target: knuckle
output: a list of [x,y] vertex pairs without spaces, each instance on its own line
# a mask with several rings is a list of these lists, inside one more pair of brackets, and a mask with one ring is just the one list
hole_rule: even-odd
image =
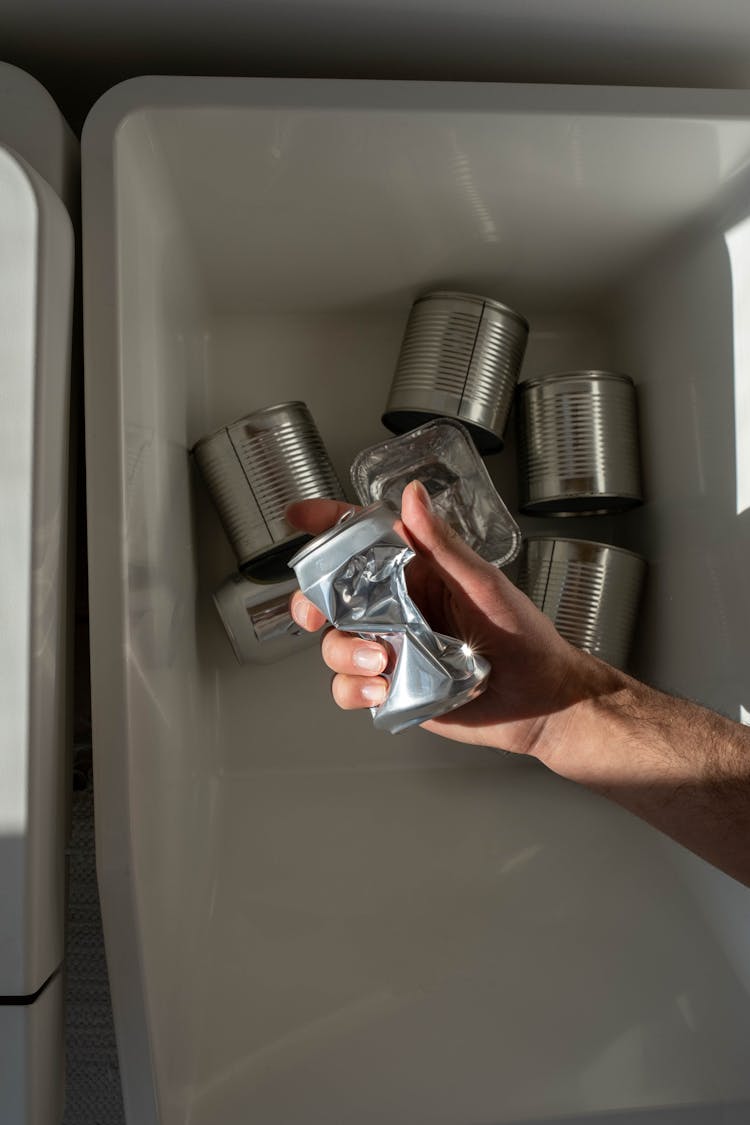
[[445,546],[451,546],[460,539],[458,530],[445,520],[441,520],[439,527],[439,536]]
[[343,636],[333,628],[328,628],[323,635],[321,643],[321,654],[324,661],[328,667],[335,671],[341,670],[339,666],[341,662],[340,655],[340,644]]

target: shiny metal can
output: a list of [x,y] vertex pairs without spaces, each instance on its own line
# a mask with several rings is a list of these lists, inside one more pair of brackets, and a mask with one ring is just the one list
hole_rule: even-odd
[[448,417],[464,423],[481,453],[495,452],[503,448],[503,436],[528,338],[529,325],[525,318],[505,305],[489,298],[457,292],[434,292],[419,298],[412,307],[382,420],[391,431],[398,434],[406,432],[434,417]]
[[243,573],[259,582],[288,578],[287,561],[309,537],[301,534],[286,522],[285,511],[292,502],[317,497],[344,499],[344,492],[309,410],[304,402],[287,402],[262,409],[247,415],[199,440],[192,451]]
[[299,586],[292,574],[284,582],[258,583],[239,573],[234,573],[225,579],[213,595],[214,603],[238,662],[242,664],[255,663],[271,663],[319,641],[315,634],[307,633],[296,625],[290,614],[290,597]]
[[625,668],[633,637],[647,566],[643,558],[631,551],[592,541],[532,536],[525,539],[522,547],[516,584],[553,622],[561,635],[572,644],[619,668]]
[[517,392],[518,406],[519,508],[524,513],[563,516],[620,512],[638,505],[643,501],[641,481],[635,385],[627,375],[595,370],[586,370],[545,376],[520,383]]
[[382,501],[356,512],[350,511],[335,526],[314,539],[290,561],[303,593],[337,629],[382,641],[390,648],[393,658],[392,667],[382,674],[390,686],[384,703],[370,708],[375,727],[394,733],[436,717],[472,701],[485,690],[490,671],[489,661],[474,651],[466,641],[433,631],[409,596],[403,571],[415,553],[398,532],[399,512],[395,505]]

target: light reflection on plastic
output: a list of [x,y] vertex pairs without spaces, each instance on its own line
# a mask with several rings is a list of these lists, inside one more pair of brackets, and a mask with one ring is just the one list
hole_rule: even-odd
[[736,493],[736,511],[739,516],[750,507],[750,218],[746,218],[724,234],[730,261],[732,284],[734,358],[734,406],[735,428]]
[[453,165],[457,180],[464,192],[477,221],[481,236],[486,243],[496,243],[500,240],[496,224],[483,197],[476,183],[469,158],[459,147],[455,132],[452,136],[454,151]]

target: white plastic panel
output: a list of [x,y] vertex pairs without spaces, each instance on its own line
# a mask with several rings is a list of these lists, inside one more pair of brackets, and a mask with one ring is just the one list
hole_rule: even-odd
[[[750,179],[744,166],[718,202],[683,236],[666,241],[655,256],[622,285],[614,309],[619,364],[638,375],[644,470],[651,502],[625,520],[629,541],[649,557],[650,569],[635,659],[636,672],[661,688],[698,700],[737,721],[747,721],[750,704],[750,406]],[[681,849],[670,848],[675,863],[704,909],[706,918],[746,988],[750,992],[750,893]]]
[[[321,1117],[364,1124],[528,1121],[706,1122],[750,1113],[750,1006],[745,949],[724,939],[748,899],[738,888],[733,902],[690,879],[658,835],[621,811],[527,763],[447,744],[416,730],[391,739],[373,732],[366,715],[339,714],[328,699],[327,674],[312,650],[269,667],[238,668],[211,604],[211,592],[234,564],[219,524],[190,469],[187,450],[200,435],[248,410],[293,397],[307,400],[342,477],[357,450],[385,436],[379,421],[411,300],[427,285],[479,290],[517,307],[532,323],[525,374],[572,366],[611,367],[626,361],[642,330],[628,310],[649,270],[675,238],[696,246],[750,159],[750,97],[701,93],[162,79],[128,83],[100,102],[83,135],[90,560],[98,865],[127,1108],[132,1122],[294,1125]],[[655,475],[648,504],[688,521],[684,496]],[[612,518],[596,526],[623,546],[640,536],[636,525]],[[508,451],[491,468],[512,503],[515,471]],[[683,321],[665,317],[662,334],[677,347]],[[629,368],[648,401],[649,363]],[[679,689],[684,681],[678,657],[664,650]],[[726,290],[713,293],[718,323],[726,313]],[[708,629],[703,652],[718,652],[722,637]],[[726,423],[733,418],[725,396],[714,405]]]
[[47,184],[7,148],[0,149],[0,524],[0,795],[0,996],[34,994],[59,964],[63,953],[66,625],[67,467],[74,236],[66,210]]
[[64,1092],[63,978],[59,973],[32,1004],[0,1004],[0,1109],[3,1125],[52,1125],[62,1119]]

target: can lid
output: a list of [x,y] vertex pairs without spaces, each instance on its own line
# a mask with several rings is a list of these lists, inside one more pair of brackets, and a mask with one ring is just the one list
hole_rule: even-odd
[[446,299],[462,301],[475,305],[480,304],[491,308],[513,318],[528,330],[529,322],[524,316],[508,306],[493,298],[465,292],[448,290],[438,290],[423,294],[416,299],[414,304],[435,299]]
[[270,414],[291,409],[302,410],[309,414],[309,409],[306,403],[300,400],[291,400],[270,405],[248,413],[236,418],[204,435],[195,442],[191,448],[191,453],[207,442],[225,433],[236,425],[255,419],[261,419]]
[[241,416],[228,423],[229,427],[233,426],[251,419],[264,417],[264,416],[291,409],[301,409],[309,413],[309,408],[305,402],[301,400],[291,400],[273,404],[248,413]]
[[520,394],[530,388],[551,383],[567,381],[579,381],[586,382],[609,381],[624,383],[635,387],[634,381],[630,376],[623,373],[594,369],[545,374],[518,381],[518,388]]

